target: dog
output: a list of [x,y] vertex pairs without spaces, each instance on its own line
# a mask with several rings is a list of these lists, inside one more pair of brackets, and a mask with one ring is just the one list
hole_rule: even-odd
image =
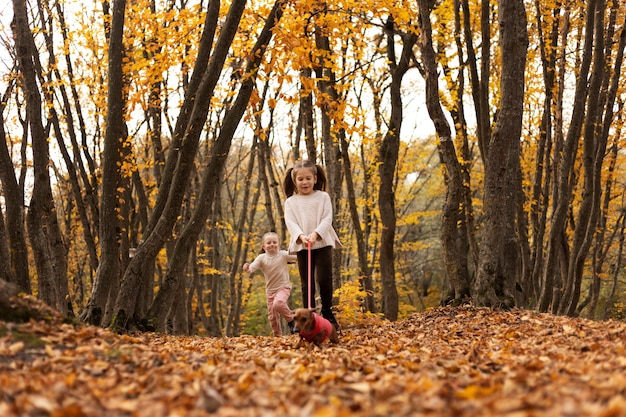
[[296,330],[299,332],[300,338],[295,348],[301,347],[305,340],[321,348],[321,344],[328,338],[331,343],[335,344],[339,343],[339,340],[336,327],[331,322],[317,313],[318,309],[308,308],[299,308],[294,311],[294,318],[296,322]]

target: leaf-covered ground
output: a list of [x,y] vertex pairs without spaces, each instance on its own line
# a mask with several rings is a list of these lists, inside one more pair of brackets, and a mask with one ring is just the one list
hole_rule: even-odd
[[434,309],[399,322],[344,330],[339,346],[293,349],[298,336],[217,338],[181,337],[153,334],[118,335],[101,328],[63,324],[60,320],[34,321],[24,324],[0,324],[0,416],[52,416],[57,417],[110,416],[295,416],[369,416],[399,417],[409,416],[626,416],[626,324],[618,322],[597,322],[523,311],[501,312],[467,307]]

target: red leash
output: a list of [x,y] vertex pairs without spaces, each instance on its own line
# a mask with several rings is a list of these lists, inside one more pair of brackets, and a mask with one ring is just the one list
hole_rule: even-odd
[[308,308],[311,308],[311,291],[312,287],[311,266],[311,244],[310,239],[307,243],[308,247],[308,289],[307,300]]

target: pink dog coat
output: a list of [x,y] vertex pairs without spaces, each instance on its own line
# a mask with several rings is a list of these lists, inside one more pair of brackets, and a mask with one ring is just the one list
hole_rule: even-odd
[[333,327],[332,323],[323,317],[313,312],[314,323],[315,323],[313,330],[309,332],[305,332],[305,331],[301,329],[300,336],[309,342],[313,342],[313,340],[318,334],[324,330],[326,331],[325,335],[323,339],[319,341],[320,343],[327,339],[330,335],[332,333]]

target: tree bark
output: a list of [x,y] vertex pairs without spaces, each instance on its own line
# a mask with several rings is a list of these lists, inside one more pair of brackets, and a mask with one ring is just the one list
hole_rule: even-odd
[[[203,82],[206,77],[207,69],[211,61],[211,52],[213,48],[214,38],[218,23],[220,0],[209,0],[203,31],[198,47],[198,53],[191,78],[185,90],[185,97],[178,116],[165,165],[159,173],[161,179],[158,190],[157,199],[153,209],[152,215],[144,233],[144,241],[151,234],[159,222],[167,204],[174,175],[181,153],[181,145],[191,118],[196,102],[196,97],[199,93]],[[216,69],[213,68],[209,70],[215,73]],[[213,93],[204,91],[204,95]],[[211,85],[207,85],[201,88],[205,89]],[[223,50],[220,55],[224,54]],[[221,65],[218,70],[221,70]]]
[[560,300],[563,289],[562,276],[566,281],[570,255],[567,243],[569,239],[567,235],[567,220],[572,199],[572,192],[576,175],[574,165],[583,124],[585,109],[585,104],[588,92],[588,79],[593,53],[593,45],[594,27],[596,0],[591,0],[587,2],[586,27],[582,57],[579,68],[570,125],[561,150],[558,141],[555,150],[555,161],[558,156],[558,163],[555,167],[555,186],[549,236],[545,267],[542,273],[541,282],[541,292],[537,307],[540,311],[547,311],[551,308],[552,312],[556,313],[560,304]]
[[512,307],[515,303],[515,285],[519,270],[519,246],[516,231],[518,190],[520,186],[520,143],[524,96],[524,75],[528,42],[526,13],[523,0],[500,0],[498,4],[502,57],[501,98],[497,123],[485,157],[485,190],[484,197],[485,225],[481,244],[478,274],[473,289],[473,298],[477,306]]
[[[542,3],[536,0],[535,4],[539,43],[540,47],[545,96],[542,116],[535,156],[535,166],[532,181],[532,190],[529,198],[530,211],[527,215],[529,231],[524,235],[532,234],[533,238],[528,249],[523,261],[521,276],[522,298],[525,307],[531,307],[540,296],[540,281],[541,271],[544,267],[545,253],[544,246],[549,205],[549,198],[554,178],[551,174],[555,163],[550,156],[560,141],[556,131],[560,131],[557,118],[553,116],[553,109],[558,101],[558,96],[556,91],[557,83],[557,59],[559,55],[559,49],[565,49],[559,42],[559,33],[566,37],[569,28],[567,14],[561,19],[554,19],[546,35],[544,29]],[[553,16],[559,16],[562,8],[558,4],[551,12]]]
[[394,321],[398,318],[399,303],[395,278],[394,249],[396,228],[395,189],[396,168],[400,141],[400,131],[402,123],[402,103],[401,86],[403,77],[409,68],[409,64],[412,56],[412,49],[418,38],[413,34],[404,34],[402,39],[403,43],[402,53],[399,60],[396,60],[395,51],[395,41],[393,33],[394,25],[392,16],[390,17],[387,26],[389,31],[387,35],[387,50],[392,79],[390,87],[391,101],[391,114],[388,131],[382,141],[379,153],[379,167],[380,185],[378,197],[378,202],[382,226],[380,256],[380,273],[382,286],[383,312],[387,319]]
[[461,4],[463,11],[463,26],[464,36],[467,43],[467,49],[468,55],[467,60],[470,70],[470,76],[471,88],[476,117],[478,139],[478,143],[481,155],[484,161],[486,149],[491,137],[491,122],[489,110],[490,59],[491,55],[491,23],[490,0],[481,0],[481,14],[480,18],[481,28],[481,59],[480,74],[479,71],[476,55],[472,41],[475,37],[471,26],[471,18],[472,14],[468,0],[462,0]]
[[356,241],[358,262],[358,275],[361,288],[366,294],[363,301],[365,310],[373,313],[377,312],[374,298],[374,289],[372,277],[372,269],[368,263],[368,256],[366,236],[362,226],[362,221],[359,216],[352,168],[349,151],[349,144],[344,135],[341,141],[341,147],[343,166],[343,170],[345,177],[349,210]]
[[[109,327],[120,330],[127,328],[130,319],[135,315],[136,295],[142,285],[142,272],[145,264],[154,260],[160,250],[171,235],[174,226],[178,218],[182,201],[188,186],[191,172],[200,137],[210,108],[205,103],[209,103],[223,67],[231,44],[237,31],[240,20],[245,7],[246,0],[236,0],[231,3],[229,11],[215,46],[212,56],[199,84],[197,94],[186,96],[185,102],[192,101],[193,107],[182,137],[180,148],[175,148],[174,152],[179,154],[176,163],[165,204],[161,212],[155,225],[138,248],[123,276],[120,289],[115,306],[115,314]],[[167,186],[165,179],[161,186]]]
[[19,0],[13,0],[14,16],[11,26],[14,34],[17,57],[23,83],[27,113],[28,125],[32,140],[33,170],[33,183],[32,196],[27,216],[28,229],[38,275],[39,295],[47,304],[64,314],[73,314],[68,285],[66,252],[55,208],[48,169],[50,164],[48,140],[43,123],[41,94],[37,82],[37,72],[35,66],[37,51],[29,24],[26,3]]
[[[318,100],[321,104],[321,128],[324,162],[327,174],[329,192],[332,203],[333,213],[338,214],[342,195],[342,180],[343,172],[341,168],[340,157],[341,152],[339,142],[345,138],[345,130],[341,128],[335,128],[337,120],[342,120],[344,114],[339,110],[343,108],[343,100],[339,95],[336,86],[336,76],[332,67],[329,63],[333,56],[333,52],[330,46],[330,41],[324,27],[316,25],[315,30],[315,40],[317,49],[321,52],[315,69],[317,74],[319,93]],[[333,282],[333,288],[341,288],[341,251],[333,250],[333,270],[332,274]],[[335,230],[342,230],[338,222],[338,216],[334,215],[333,220],[333,226]]]
[[[313,161],[317,161],[317,154],[315,138],[313,103],[313,93],[305,88],[306,83],[301,81],[300,94],[300,107],[298,129],[298,133],[295,138],[297,142],[292,144],[292,149],[299,150],[300,132],[304,131],[305,145],[307,152],[307,159]],[[312,72],[311,68],[303,68],[300,75],[301,79],[312,79]],[[294,161],[300,159],[300,155],[296,152],[294,152],[293,157]]]
[[[71,94],[73,104],[73,109],[71,107],[69,98],[63,88],[62,91],[69,136],[72,145],[73,157],[73,165],[78,170],[82,183],[84,191],[84,200],[89,212],[89,217],[91,223],[92,236],[95,231],[99,231],[99,221],[98,198],[97,192],[98,184],[98,179],[96,173],[97,169],[93,158],[89,152],[89,147],[87,143],[87,134],[83,112],[75,79],[73,65],[70,53],[70,49],[64,48],[65,65],[69,79],[69,87]],[[56,1],[56,8],[64,44],[69,42],[68,28],[65,21],[63,5]],[[81,140],[81,144],[79,144],[77,136],[75,132],[73,111],[76,113]],[[89,173],[86,169],[83,162],[83,158],[86,160]],[[91,261],[97,263],[98,258],[92,256]]]
[[[79,180],[79,172],[85,171],[77,167],[71,157],[65,142],[64,135],[69,136],[73,146],[78,147],[74,129],[73,114],[69,99],[57,61],[53,36],[56,28],[51,23],[53,19],[45,19],[46,11],[41,1],[38,1],[40,18],[42,27],[47,27],[42,31],[48,53],[50,71],[44,71],[38,58],[34,60],[37,73],[44,87],[44,95],[50,114],[48,119],[53,128],[57,143],[65,164],[78,215],[81,225],[84,242],[87,248],[89,264],[93,272],[98,268],[98,257],[96,243],[92,232],[94,224],[98,226],[99,222],[89,218],[87,208]],[[60,94],[63,107],[62,118],[68,122],[62,130],[61,122],[55,106],[55,99]],[[62,9],[58,9],[60,22],[64,22]],[[66,29],[62,28],[62,35],[67,39]],[[58,94],[51,88],[58,84]],[[85,176],[84,177],[86,187],[91,187]],[[75,82],[70,78],[70,84]],[[80,165],[80,159],[76,159]],[[73,72],[69,71],[70,77]],[[71,60],[69,63],[71,71]],[[47,73],[47,81],[45,79]]]
[[241,266],[244,262],[242,261],[243,245],[244,230],[248,219],[247,215],[250,209],[250,195],[252,192],[252,177],[258,153],[258,144],[260,140],[258,136],[254,137],[252,145],[251,153],[245,173],[245,178],[243,188],[241,212],[237,221],[237,232],[233,260],[229,274],[230,292],[229,312],[227,321],[226,332],[226,336],[235,336],[239,334],[237,330],[240,326],[240,315],[243,308],[243,295],[241,292],[241,285],[242,277]]
[[558,310],[560,314],[575,316],[580,298],[584,268],[597,228],[598,220],[601,216],[600,209],[602,190],[602,173],[610,127],[613,121],[613,112],[621,70],[622,61],[626,38],[624,30],[621,31],[621,38],[613,72],[606,66],[611,60],[613,34],[615,33],[615,20],[610,19],[606,28],[605,23],[605,0],[597,0],[596,8],[588,11],[595,14],[594,53],[593,66],[589,83],[588,99],[583,132],[583,193],[572,244],[572,251],[563,298]]
[[28,266],[28,252],[26,240],[24,217],[24,196],[17,180],[8,148],[3,115],[9,95],[13,88],[13,83],[9,83],[0,103],[0,181],[4,190],[6,213],[6,236],[7,252],[0,263],[6,263],[6,280],[17,285],[20,290],[28,294],[32,292]]
[[[470,287],[478,264],[478,246],[477,242],[473,198],[471,186],[471,172],[474,161],[474,156],[470,146],[464,100],[466,94],[465,85],[465,68],[458,73],[457,83],[454,93],[457,97],[455,106],[451,111],[452,119],[457,138],[456,142],[460,155],[459,167],[460,169],[462,198],[458,230],[457,254],[464,278]],[[462,24],[460,0],[455,0],[455,38],[456,46],[459,56],[464,56],[464,47],[462,39]],[[468,49],[473,47],[469,41]]]
[[470,285],[467,270],[461,263],[461,258],[467,254],[457,253],[457,239],[459,232],[459,225],[463,225],[462,217],[463,186],[461,168],[452,139],[451,130],[442,108],[439,98],[438,75],[436,57],[432,41],[432,28],[430,20],[429,0],[419,0],[421,34],[421,54],[425,73],[426,87],[426,103],[429,115],[435,127],[439,140],[438,148],[445,167],[445,173],[447,189],[443,208],[441,236],[443,257],[447,277],[454,290],[454,303],[459,303],[470,296]]
[[227,112],[217,140],[211,148],[211,153],[202,183],[202,188],[198,199],[198,203],[189,222],[185,227],[175,247],[170,264],[170,269],[148,313],[148,321],[163,321],[163,316],[171,307],[176,290],[180,284],[190,253],[205,223],[213,197],[219,184],[230,148],[233,137],[246,108],[253,90],[257,71],[263,57],[264,52],[271,39],[272,29],[278,22],[282,14],[283,0],[278,0],[267,18],[266,23],[257,41],[250,54],[252,58],[247,66],[243,82],[236,100],[231,108]]
[[11,263],[10,252],[8,242],[9,241],[6,229],[4,216],[3,211],[0,207],[0,280],[15,284],[15,279],[11,273]]
[[124,23],[126,6],[126,0],[115,0],[113,4],[109,44],[108,83],[107,109],[102,168],[102,189],[99,212],[100,218],[100,227],[99,236],[101,251],[101,258],[96,275],[91,297],[86,308],[81,316],[82,320],[94,325],[100,325],[105,316],[109,314],[114,291],[120,275],[121,257],[119,244],[120,222],[118,216],[118,188],[121,184],[121,173],[119,167],[122,161],[122,144],[125,139],[123,135],[125,131],[123,118],[125,107],[124,95],[123,62],[124,53],[123,40]]
[[617,237],[619,242],[615,261],[612,266],[612,278],[611,287],[605,303],[603,313],[601,317],[602,320],[606,320],[613,308],[616,294],[619,283],[619,278],[622,268],[621,268],[624,251],[624,244],[626,237],[626,214],[623,210],[616,222],[616,229]]
[[220,272],[223,267],[224,259],[220,242],[220,232],[217,225],[221,220],[222,216],[221,200],[222,201],[221,187],[217,187],[214,199],[214,204],[210,206],[208,219],[210,226],[207,235],[206,241],[209,242],[209,248],[205,256],[208,259],[213,271],[207,274],[207,281],[209,285],[209,305],[210,313],[207,321],[208,323],[207,332],[210,336],[221,337],[222,333],[223,322],[221,314],[221,301],[224,293],[223,282],[226,281],[224,275]]

